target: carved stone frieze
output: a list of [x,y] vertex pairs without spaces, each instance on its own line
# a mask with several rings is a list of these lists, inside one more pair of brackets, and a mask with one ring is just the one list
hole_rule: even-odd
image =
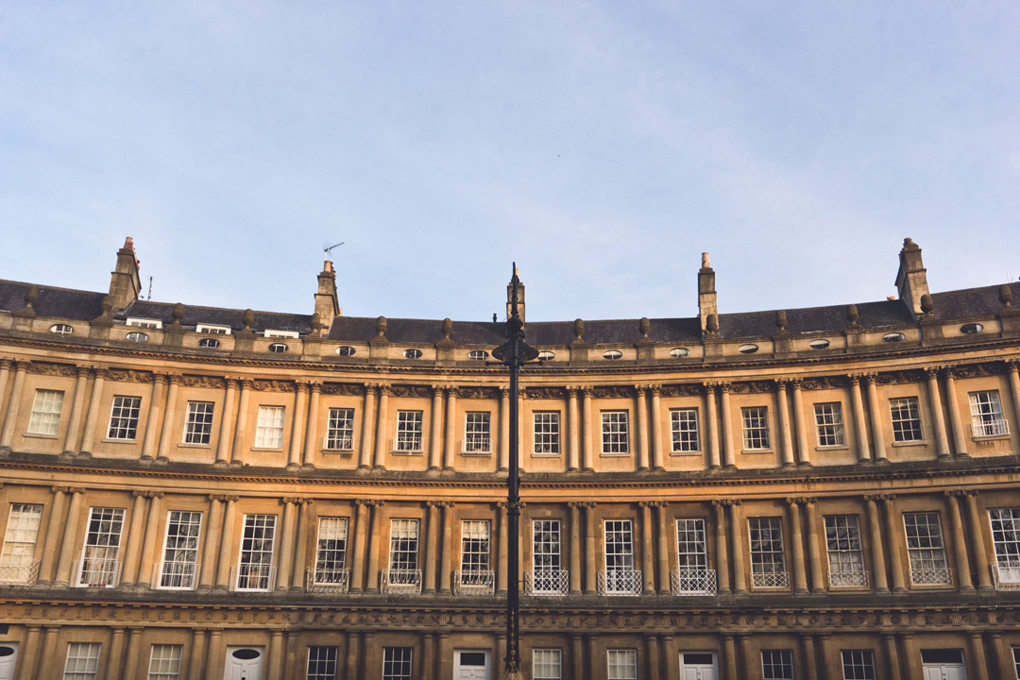
[[295,388],[295,383],[288,381],[269,379],[257,379],[252,382],[251,389],[258,391],[287,392],[292,392]]
[[802,389],[807,390],[832,389],[842,388],[848,386],[848,379],[843,376],[818,376],[820,377],[805,378],[801,383]]
[[665,385],[659,388],[661,397],[694,396],[699,396],[703,394],[704,390],[704,386],[700,384],[677,384],[673,385]]
[[390,392],[393,397],[410,397],[431,398],[432,394],[432,390],[429,386],[423,385],[409,385],[398,384],[390,386]]
[[597,386],[591,389],[593,396],[597,398],[632,398],[634,395],[634,389],[629,386]]
[[41,375],[71,377],[76,377],[78,373],[77,367],[72,365],[32,362],[28,367],[28,372]]
[[528,399],[563,399],[567,397],[565,388],[557,387],[530,387],[526,389]]
[[321,385],[321,394],[327,395],[362,396],[365,394],[365,387],[359,384],[339,383],[325,383]]
[[959,365],[948,367],[946,371],[952,371],[954,377],[961,378],[978,377],[998,375],[1002,375],[1008,371],[1008,364],[997,362],[989,362],[977,364]]
[[224,389],[226,382],[224,377],[197,375],[184,375],[182,378],[182,384],[187,387],[197,387],[219,389]]
[[498,388],[493,387],[469,386],[469,387],[459,387],[459,397],[466,399],[496,399],[500,398],[500,393]]
[[730,386],[730,391],[734,394],[755,394],[770,393],[774,391],[774,382],[766,379],[761,381],[754,381],[734,383]]
[[153,379],[153,374],[149,372],[144,372],[126,369],[110,368],[105,370],[107,374],[106,379],[119,382],[150,383]]
[[879,373],[876,379],[877,384],[899,384],[916,383],[925,380],[925,375],[924,370],[905,370]]

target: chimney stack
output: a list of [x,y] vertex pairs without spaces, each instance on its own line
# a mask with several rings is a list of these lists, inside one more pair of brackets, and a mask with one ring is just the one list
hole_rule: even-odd
[[905,302],[915,318],[924,314],[922,307],[922,297],[929,294],[926,270],[923,265],[921,248],[909,238],[905,238],[903,247],[899,254],[900,263],[895,283],[900,298]]
[[702,255],[702,265],[699,271],[698,276],[699,311],[700,327],[703,333],[708,332],[708,316],[715,315],[718,319],[717,298],[715,286],[715,273],[709,262],[709,253],[705,252]]
[[339,306],[336,284],[336,274],[331,261],[327,259],[324,263],[323,271],[318,276],[318,289],[315,295],[315,308],[314,312],[318,317],[322,325],[320,330],[324,335],[328,333],[335,318],[342,315],[342,310]]
[[124,309],[137,299],[140,293],[141,283],[139,272],[139,265],[133,245],[132,237],[127,237],[123,247],[117,252],[117,261],[115,269],[111,274],[111,281],[109,291],[109,295],[115,309]]

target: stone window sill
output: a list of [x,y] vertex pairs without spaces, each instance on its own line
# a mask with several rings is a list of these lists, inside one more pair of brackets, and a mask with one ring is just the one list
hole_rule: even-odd
[[775,449],[753,449],[749,450],[744,448],[741,452],[741,454],[751,455],[762,454],[775,454]]
[[58,440],[58,434],[36,433],[26,432],[22,435],[27,438],[49,439]]
[[283,446],[279,447],[252,447],[250,450],[254,452],[279,452],[283,450]]
[[338,454],[345,455],[351,455],[354,453],[354,449],[330,449],[324,448],[319,450],[322,453]]
[[211,448],[211,444],[207,443],[206,444],[192,443],[183,443],[183,442],[178,445],[181,448],[209,449]]
[[699,450],[695,451],[671,451],[669,455],[679,457],[701,457],[703,454],[703,452]]
[[[972,438],[976,443],[980,443],[999,440],[1009,440],[1012,436],[1009,434],[1003,434],[1005,435],[982,436],[973,436]],[[37,436],[44,436],[42,435],[34,435]]]
[[134,439],[119,439],[105,438],[101,440],[103,443],[124,444],[136,444],[138,440]]
[[847,445],[819,445],[815,447],[815,451],[825,451],[850,450],[850,447]]
[[892,447],[904,447],[923,446],[927,446],[928,444],[927,440],[912,440],[910,441],[892,442]]

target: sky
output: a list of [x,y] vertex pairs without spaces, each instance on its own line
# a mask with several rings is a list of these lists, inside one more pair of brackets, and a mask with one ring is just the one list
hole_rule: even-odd
[[528,320],[683,317],[697,314],[696,276],[703,250],[711,253],[722,313],[862,302],[893,296],[898,253],[906,236],[922,245],[932,291],[998,284],[1020,275],[1020,2],[657,1],[486,1],[158,2],[0,1],[0,278],[105,291],[118,247],[131,235],[153,300],[310,314],[325,244],[345,243],[333,251],[341,305],[347,315],[485,320],[502,311],[513,260],[527,288]]

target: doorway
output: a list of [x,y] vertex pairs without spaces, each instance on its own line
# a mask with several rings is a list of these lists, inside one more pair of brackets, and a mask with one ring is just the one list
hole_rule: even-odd
[[242,646],[226,646],[226,665],[224,675],[224,680],[262,680],[265,660],[264,647]]
[[967,680],[963,650],[921,650],[924,680]]
[[680,652],[680,680],[718,680],[718,670],[715,652]]
[[0,680],[13,680],[18,648],[18,643],[14,642],[8,642],[6,643],[0,643]]
[[454,680],[490,680],[490,652],[483,650],[455,650]]

